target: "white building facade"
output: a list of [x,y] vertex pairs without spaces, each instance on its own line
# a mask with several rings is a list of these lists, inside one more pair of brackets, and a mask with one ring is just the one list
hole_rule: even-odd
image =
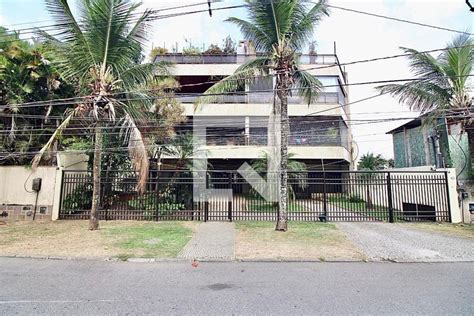
[[[197,55],[169,54],[156,56],[155,62],[166,61],[175,63],[173,73],[182,86],[178,94],[188,120],[184,125],[192,133],[192,122],[206,122],[206,149],[208,160],[215,170],[235,170],[244,162],[249,162],[262,156],[268,142],[268,121],[273,105],[273,76],[263,77],[256,82],[242,87],[242,91],[215,97],[214,103],[195,104],[196,96],[202,94],[215,82],[232,74],[241,64],[257,56],[250,52],[245,43],[241,42],[236,55]],[[351,170],[353,166],[353,155],[352,136],[349,123],[350,111],[347,83],[347,75],[340,65],[336,54],[300,55],[300,67],[318,78],[324,87],[316,102],[308,105],[295,91],[289,99],[288,111],[290,122],[289,153],[294,154],[292,158],[305,163],[309,170]]]

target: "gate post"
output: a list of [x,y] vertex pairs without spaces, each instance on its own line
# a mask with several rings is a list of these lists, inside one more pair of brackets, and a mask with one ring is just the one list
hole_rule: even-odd
[[326,222],[327,222],[327,196],[326,179],[326,174],[327,173],[323,172],[323,214],[322,218],[320,218],[321,221]]
[[388,201],[389,217],[389,221],[390,223],[394,223],[393,209],[392,190],[391,183],[391,179],[390,172],[388,172],[387,175],[387,193]]
[[63,202],[64,170],[60,167],[56,169],[55,181],[54,194],[53,200],[52,215],[52,220],[54,221],[60,219],[60,216]]
[[209,201],[206,200],[204,203],[204,222],[207,222],[208,221],[209,205]]
[[[232,205],[233,201],[229,199],[227,207],[228,209],[228,220],[232,222]],[[228,177],[228,185],[231,190],[233,189],[232,186],[232,172],[229,172]],[[233,199],[233,194],[231,196]]]

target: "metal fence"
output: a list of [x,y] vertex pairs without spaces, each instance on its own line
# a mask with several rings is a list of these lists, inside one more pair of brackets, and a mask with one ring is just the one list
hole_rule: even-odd
[[[339,171],[311,171],[306,173],[289,173],[289,196],[288,213],[290,221],[450,221],[449,195],[446,172],[373,172]],[[208,171],[206,181],[207,187],[217,189],[232,189],[232,199],[223,194],[212,194],[206,202],[195,202],[193,195],[193,182],[192,173],[187,171],[151,171],[146,187],[146,191],[141,195],[137,193],[135,173],[130,171],[107,171],[102,176],[99,218],[107,220],[190,220],[213,221],[249,220],[260,221],[275,221],[278,216],[278,203],[268,202],[235,171]],[[63,171],[61,194],[60,219],[88,219],[92,202],[92,174],[87,171]]]

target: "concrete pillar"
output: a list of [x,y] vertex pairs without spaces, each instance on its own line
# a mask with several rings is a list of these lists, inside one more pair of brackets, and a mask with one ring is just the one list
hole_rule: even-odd
[[456,170],[453,168],[444,169],[448,172],[448,190],[449,198],[451,213],[451,223],[461,223],[463,219],[462,211],[459,204],[457,187]]
[[52,216],[52,220],[54,221],[59,219],[59,214],[61,198],[61,191],[62,183],[63,169],[59,167],[56,170],[55,180],[54,191],[53,203]]

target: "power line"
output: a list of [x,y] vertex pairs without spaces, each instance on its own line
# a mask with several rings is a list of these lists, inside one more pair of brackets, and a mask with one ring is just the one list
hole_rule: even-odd
[[[240,91],[220,93],[205,94],[203,93],[191,93],[172,96],[154,96],[135,98],[115,98],[114,101],[129,101],[152,100],[169,100],[190,97],[207,97],[231,95],[248,95],[260,93],[266,93],[285,90],[286,91],[291,91],[308,90],[308,87],[302,87],[298,88],[278,89],[268,89],[248,91]],[[355,86],[368,85],[381,84],[405,82],[421,81],[430,79],[430,77],[420,77],[418,78],[407,78],[395,79],[349,83],[343,83],[332,85],[320,86],[321,89],[333,87],[348,86]],[[57,101],[94,98],[91,96],[85,96],[83,97],[67,98],[48,101],[28,102],[30,103],[11,104],[11,107],[18,108],[36,107],[40,106],[59,105],[75,105],[81,103],[75,102],[52,102]],[[141,92],[150,92],[154,89],[142,89],[133,91],[113,93],[109,95],[130,94]],[[454,76],[458,78],[463,77],[473,77],[474,73],[468,75]]]
[[[145,19],[145,22],[149,22],[159,20],[170,18],[195,14],[204,12],[209,13],[207,8],[204,10],[200,10],[190,11],[175,13],[164,15],[151,16]],[[71,24],[69,21],[64,23],[59,23],[47,26],[43,26],[41,30],[51,31],[60,26],[66,26]],[[247,5],[233,5],[235,6],[219,7],[215,7],[211,10],[218,11],[234,9],[245,7]],[[34,33],[39,29],[31,27],[32,28],[26,28],[13,31],[20,32],[20,35],[22,31],[27,31],[26,34],[30,33]],[[0,43],[6,43],[11,42],[28,39],[34,39],[35,37],[31,36],[23,39],[14,39],[5,41],[1,41]],[[140,20],[141,16],[140,17],[127,20],[127,22],[136,22]],[[163,10],[151,10],[153,15],[155,11],[159,12],[160,11],[165,11]],[[6,35],[3,37],[15,36],[15,34],[10,35]],[[54,34],[51,36],[58,36],[62,34],[60,33],[58,34]],[[103,26],[107,26],[106,22]],[[139,13],[133,13],[136,14],[141,14]],[[204,3],[207,5],[207,2]],[[50,30],[48,29],[53,28]]]
[[439,30],[452,32],[460,34],[468,35],[473,36],[474,34],[469,32],[461,31],[445,27],[442,27],[414,21],[393,17],[377,14],[369,12],[352,9],[338,6],[330,5],[328,4],[327,6],[335,9],[349,12],[356,13],[369,16],[381,18],[395,21],[414,25],[430,28]]

